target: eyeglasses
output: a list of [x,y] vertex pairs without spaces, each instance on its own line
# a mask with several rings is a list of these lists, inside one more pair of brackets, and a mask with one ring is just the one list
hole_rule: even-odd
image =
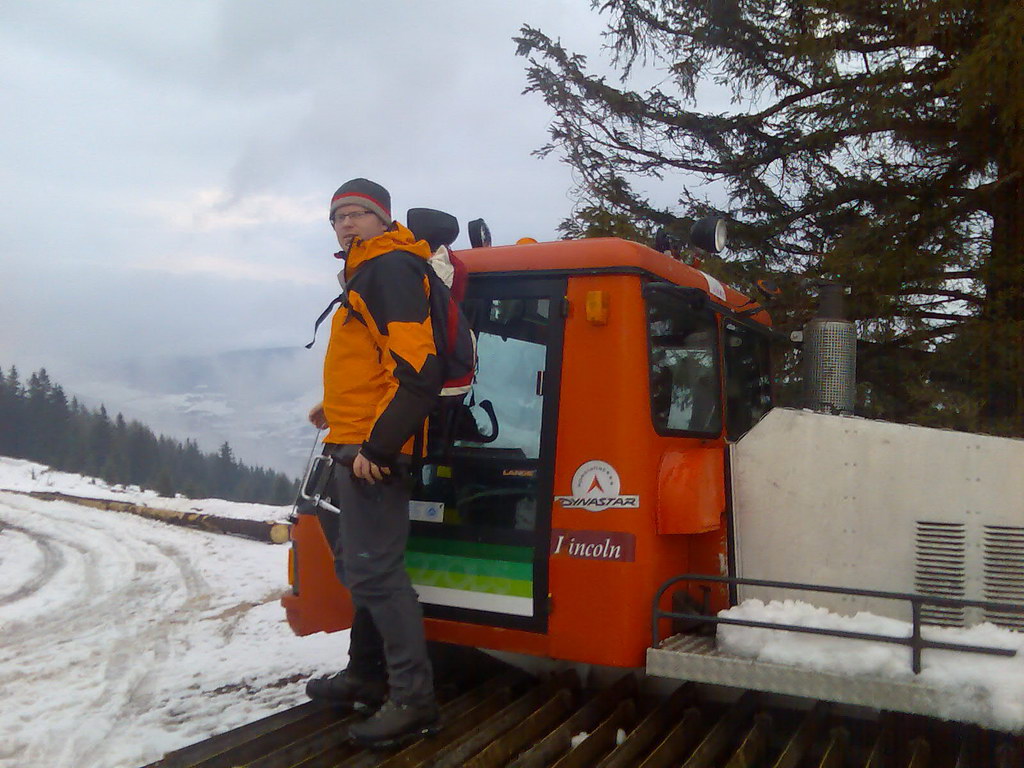
[[364,210],[345,213],[335,213],[332,217],[332,224],[344,223],[348,219],[354,222],[363,217],[369,215],[375,215],[370,211]]

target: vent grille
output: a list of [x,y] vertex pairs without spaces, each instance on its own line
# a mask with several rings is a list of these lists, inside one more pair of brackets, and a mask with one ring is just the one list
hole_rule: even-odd
[[[1024,528],[1018,527],[986,525],[984,529],[984,580],[986,600],[1024,605]],[[986,610],[985,617],[988,621],[1007,628],[1024,632],[1024,614]]]
[[[966,573],[965,568],[966,533],[964,524],[923,521],[918,521],[916,529],[916,562],[915,585],[917,593],[939,597],[964,598]],[[964,623],[964,608],[924,605],[921,613],[922,623],[934,625],[962,627]]]

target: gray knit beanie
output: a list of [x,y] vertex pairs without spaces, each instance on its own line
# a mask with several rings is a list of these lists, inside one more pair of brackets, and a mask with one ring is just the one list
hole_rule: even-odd
[[364,178],[357,178],[346,182],[337,190],[332,198],[330,209],[330,219],[333,223],[334,212],[342,205],[359,205],[377,215],[385,224],[390,225],[392,221],[391,212],[391,201],[389,192],[382,186]]

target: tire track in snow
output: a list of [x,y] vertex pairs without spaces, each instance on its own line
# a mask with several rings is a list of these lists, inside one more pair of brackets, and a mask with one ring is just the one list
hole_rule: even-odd
[[[15,524],[52,543],[64,561],[32,594],[0,606],[0,689],[5,695],[0,712],[0,768],[45,765],[49,768],[135,768],[196,740],[303,701],[301,678],[334,670],[347,645],[347,636],[293,637],[277,600],[285,589],[285,548],[170,526],[121,513],[0,493],[0,527]],[[14,530],[8,538],[23,548],[22,556],[8,559],[4,577],[9,590],[19,590],[42,570],[42,550]]]
[[22,600],[42,588],[64,564],[64,558],[59,548],[45,537],[19,526],[7,524],[3,527],[7,530],[15,531],[30,539],[40,552],[42,559],[41,571],[28,579],[20,588],[9,594],[0,596],[0,606]]
[[[24,636],[36,643],[40,636],[82,633],[87,637],[94,631],[113,632],[111,625],[97,620],[100,616],[117,616],[123,621],[116,631],[123,635],[133,627],[149,626],[155,622],[161,625],[151,630],[157,634],[203,606],[205,582],[179,549],[161,542],[150,542],[140,538],[127,542],[100,526],[72,522],[67,531],[47,539],[48,545],[58,552],[62,562],[80,565],[81,573],[75,573],[75,590],[64,595],[61,601],[45,617],[33,617],[31,622],[16,619],[5,631],[5,641],[18,641]],[[115,560],[115,569],[103,569],[102,563]],[[90,532],[103,533],[101,544]],[[159,604],[153,599],[159,595]]]
[[45,584],[18,602],[38,602],[38,606],[10,604],[0,609],[0,620],[4,620],[4,645],[0,663],[25,639],[34,644],[64,630],[70,633],[95,625],[97,611],[108,607],[116,598],[117,594],[95,599],[103,594],[103,580],[98,571],[105,559],[109,561],[109,552],[103,552],[89,526],[83,526],[71,516],[38,519],[34,507],[4,501],[7,509],[28,514],[21,521],[21,528],[48,542],[50,546],[60,553],[61,567],[52,573]]
[[[153,681],[162,665],[171,658],[173,645],[174,656],[183,658],[191,648],[189,637],[198,618],[209,602],[206,582],[180,549],[164,543],[151,542],[153,546],[170,562],[174,564],[186,591],[186,597],[179,609],[156,622],[149,623],[131,636],[131,642],[114,649],[106,668],[103,690],[98,699],[118,702],[118,713],[111,719],[112,725],[104,735],[108,736],[123,719],[128,719],[136,713],[153,709],[154,702]],[[75,747],[74,757],[83,764],[102,763],[102,754],[105,748],[104,740],[94,732]],[[146,665],[140,665],[138,652],[140,648],[146,649]]]
[[[44,568],[0,606],[4,641],[0,656],[0,683],[4,688],[16,684],[20,690],[44,690],[73,667],[72,684],[81,688],[81,700],[63,732],[64,744],[54,765],[85,766],[101,755],[104,740],[124,717],[149,709],[152,702],[152,677],[172,656],[183,656],[190,647],[188,635],[208,603],[208,586],[183,549],[168,541],[167,531],[148,532],[146,526],[110,513],[98,515],[61,502],[48,504],[43,517],[37,504],[11,503],[7,496],[1,502],[4,525],[23,533],[44,553]],[[53,745],[25,742],[14,733],[0,736],[20,764],[32,764],[46,753],[53,760]],[[41,705],[24,695],[4,704],[25,709],[26,716]],[[105,713],[98,727],[75,727],[75,719],[87,724],[93,709]],[[63,656],[66,664],[53,665]]]

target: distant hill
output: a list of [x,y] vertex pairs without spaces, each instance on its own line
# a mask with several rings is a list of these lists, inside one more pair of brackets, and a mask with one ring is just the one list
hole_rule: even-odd
[[195,439],[204,450],[213,450],[228,440],[238,457],[248,463],[271,467],[295,476],[302,472],[316,436],[305,416],[321,396],[321,377],[324,337],[313,351],[301,347],[239,350],[205,356],[132,358],[117,364],[75,375],[68,383],[85,403],[95,406],[103,403],[124,413],[127,418],[142,420],[155,430],[175,437]]
[[[120,411],[113,418],[103,404],[97,409],[89,408],[50,379],[45,369],[32,373],[24,383],[14,366],[0,374],[0,455],[36,461],[62,470],[100,477],[109,483],[153,488],[165,495],[183,494],[191,498],[215,497],[238,501],[283,505],[293,501],[297,483],[282,473],[238,462],[230,445],[225,439],[216,453],[202,451],[195,440],[180,441],[164,435],[155,435],[151,427],[136,419],[126,419]],[[155,395],[156,400],[180,405],[185,411],[200,405],[196,413],[207,419],[218,410],[198,395]],[[232,415],[232,407],[221,403],[220,415]]]

